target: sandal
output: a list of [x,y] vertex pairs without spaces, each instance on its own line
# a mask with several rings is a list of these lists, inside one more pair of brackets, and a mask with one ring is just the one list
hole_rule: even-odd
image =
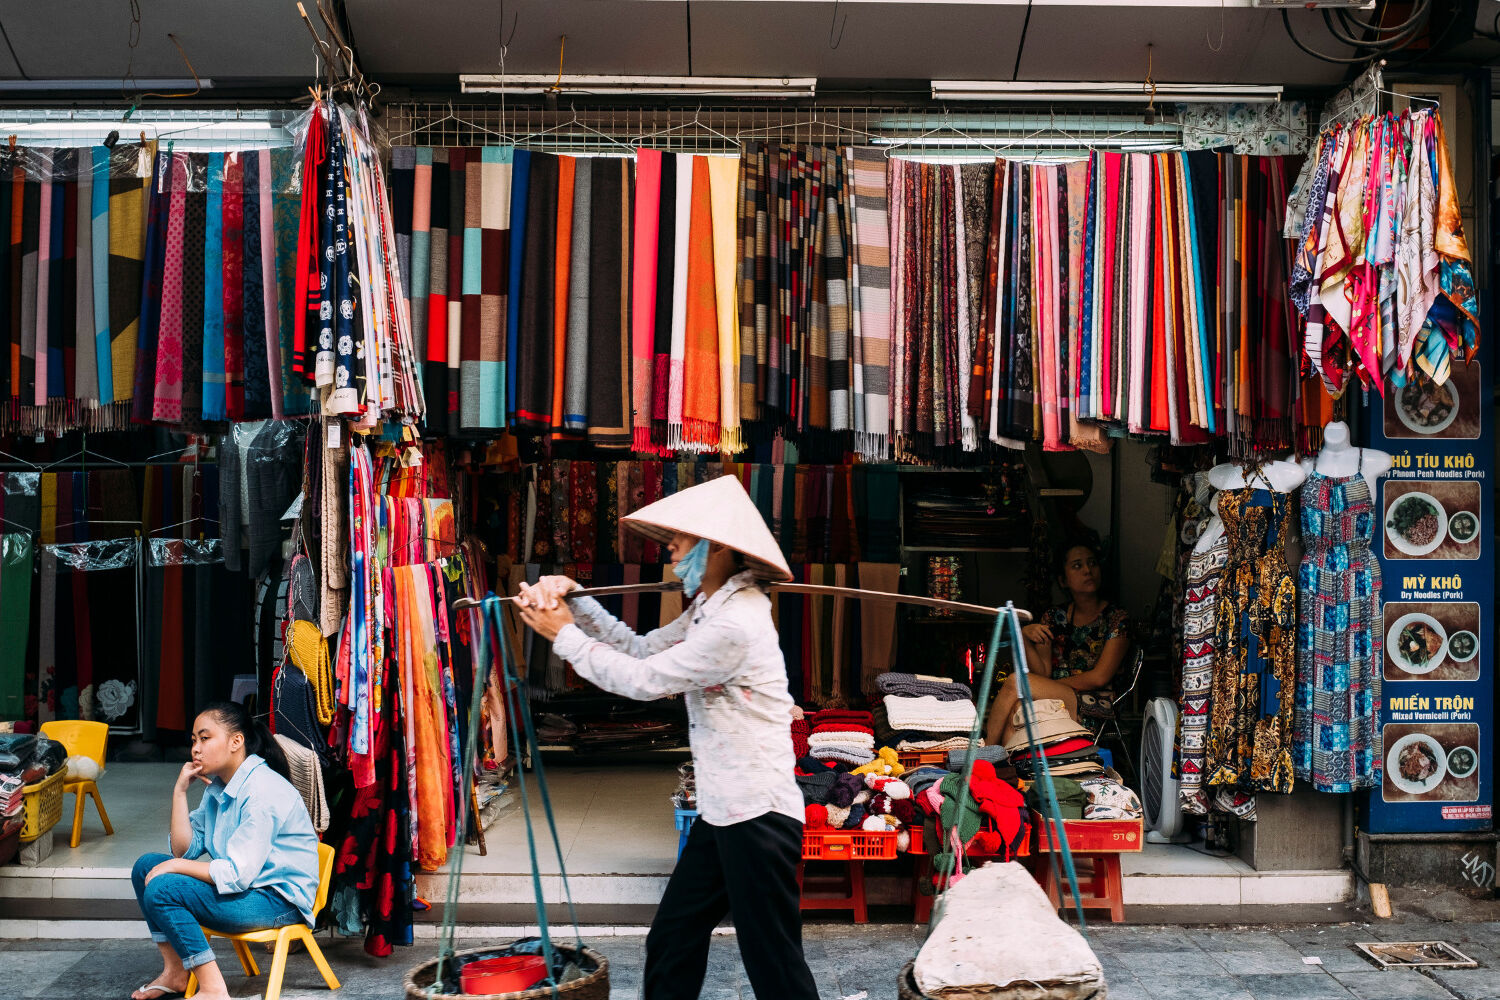
[[149,983],[138,988],[135,992],[156,991],[154,995],[150,1000],[174,1000],[185,996],[185,992],[160,983]]

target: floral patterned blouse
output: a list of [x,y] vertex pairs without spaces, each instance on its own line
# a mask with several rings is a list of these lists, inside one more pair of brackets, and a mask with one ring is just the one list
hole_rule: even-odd
[[[1108,604],[1096,619],[1084,625],[1069,624],[1069,606],[1064,605],[1047,609],[1040,622],[1049,626],[1053,632],[1052,659],[1052,679],[1058,679],[1087,672],[1097,664],[1107,642],[1118,637],[1129,638],[1129,616],[1123,609]],[[1112,685],[1106,684],[1096,692],[1101,694],[1109,691]]]

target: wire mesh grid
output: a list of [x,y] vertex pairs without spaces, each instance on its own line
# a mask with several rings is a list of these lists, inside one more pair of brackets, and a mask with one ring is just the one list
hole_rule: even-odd
[[385,108],[385,126],[391,145],[460,146],[511,144],[548,152],[628,155],[638,146],[683,153],[736,153],[749,142],[828,145],[875,145],[903,155],[936,156],[1078,156],[1088,149],[1144,150],[1181,148],[1184,132],[1178,123],[1160,119],[1148,125],[1139,110],[1065,111],[1029,109],[952,111],[870,106],[764,107],[545,107],[444,103],[394,103]]
[[63,109],[27,107],[23,108],[0,108],[0,138],[15,134],[18,144],[36,147],[92,146],[101,143],[110,132],[118,132],[120,140],[131,143],[142,135],[148,140],[170,141],[183,150],[208,149],[228,151],[286,145],[293,141],[288,127],[301,112],[298,108],[245,109],[203,108],[138,109],[125,117],[121,109],[88,108]]

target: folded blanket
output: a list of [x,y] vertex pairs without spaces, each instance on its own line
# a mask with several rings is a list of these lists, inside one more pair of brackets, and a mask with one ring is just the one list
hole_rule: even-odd
[[963,734],[940,740],[902,740],[897,745],[897,750],[903,752],[924,752],[966,750],[969,744],[969,735]]
[[978,746],[971,751],[966,744],[964,747],[951,749],[948,755],[948,766],[950,770],[961,771],[966,765],[971,756],[976,760],[985,760],[993,765],[1005,763],[1008,755],[1004,748],[999,746]]
[[858,766],[865,764],[874,759],[874,752],[862,751],[859,747],[837,746],[815,746],[812,751],[813,756],[820,759],[838,760]]
[[852,732],[868,734],[873,737],[874,733],[873,727],[849,722],[830,722],[815,725],[812,730],[813,733],[833,732]]
[[887,695],[883,700],[891,727],[897,730],[946,731],[967,731],[971,729],[976,717],[976,707],[969,701],[943,701],[934,696],[910,697]]
[[812,721],[815,726],[830,722],[849,722],[870,727],[873,723],[873,717],[870,712],[838,709],[824,709],[813,714]]
[[967,684],[944,679],[906,673],[889,672],[879,675],[875,681],[883,694],[914,697],[932,696],[944,701],[973,700],[973,693]]
[[808,739],[809,745],[814,748],[821,745],[843,745],[867,747],[873,751],[875,744],[873,735],[855,732],[841,732],[832,731],[812,734]]

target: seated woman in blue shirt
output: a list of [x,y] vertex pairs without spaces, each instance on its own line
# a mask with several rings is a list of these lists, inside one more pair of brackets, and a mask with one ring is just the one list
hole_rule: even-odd
[[[193,723],[191,760],[182,768],[174,787],[170,826],[170,854],[150,853],[136,861],[132,877],[137,899],[165,963],[160,977],[132,993],[134,1000],[161,1000],[183,994],[191,971],[198,978],[198,998],[221,1000],[230,996],[201,926],[229,933],[284,926],[296,921],[311,923],[318,882],[318,840],[302,798],[289,781],[286,760],[273,736],[240,705],[228,702],[211,705]],[[197,808],[189,812],[187,792],[195,778],[208,785]]]

